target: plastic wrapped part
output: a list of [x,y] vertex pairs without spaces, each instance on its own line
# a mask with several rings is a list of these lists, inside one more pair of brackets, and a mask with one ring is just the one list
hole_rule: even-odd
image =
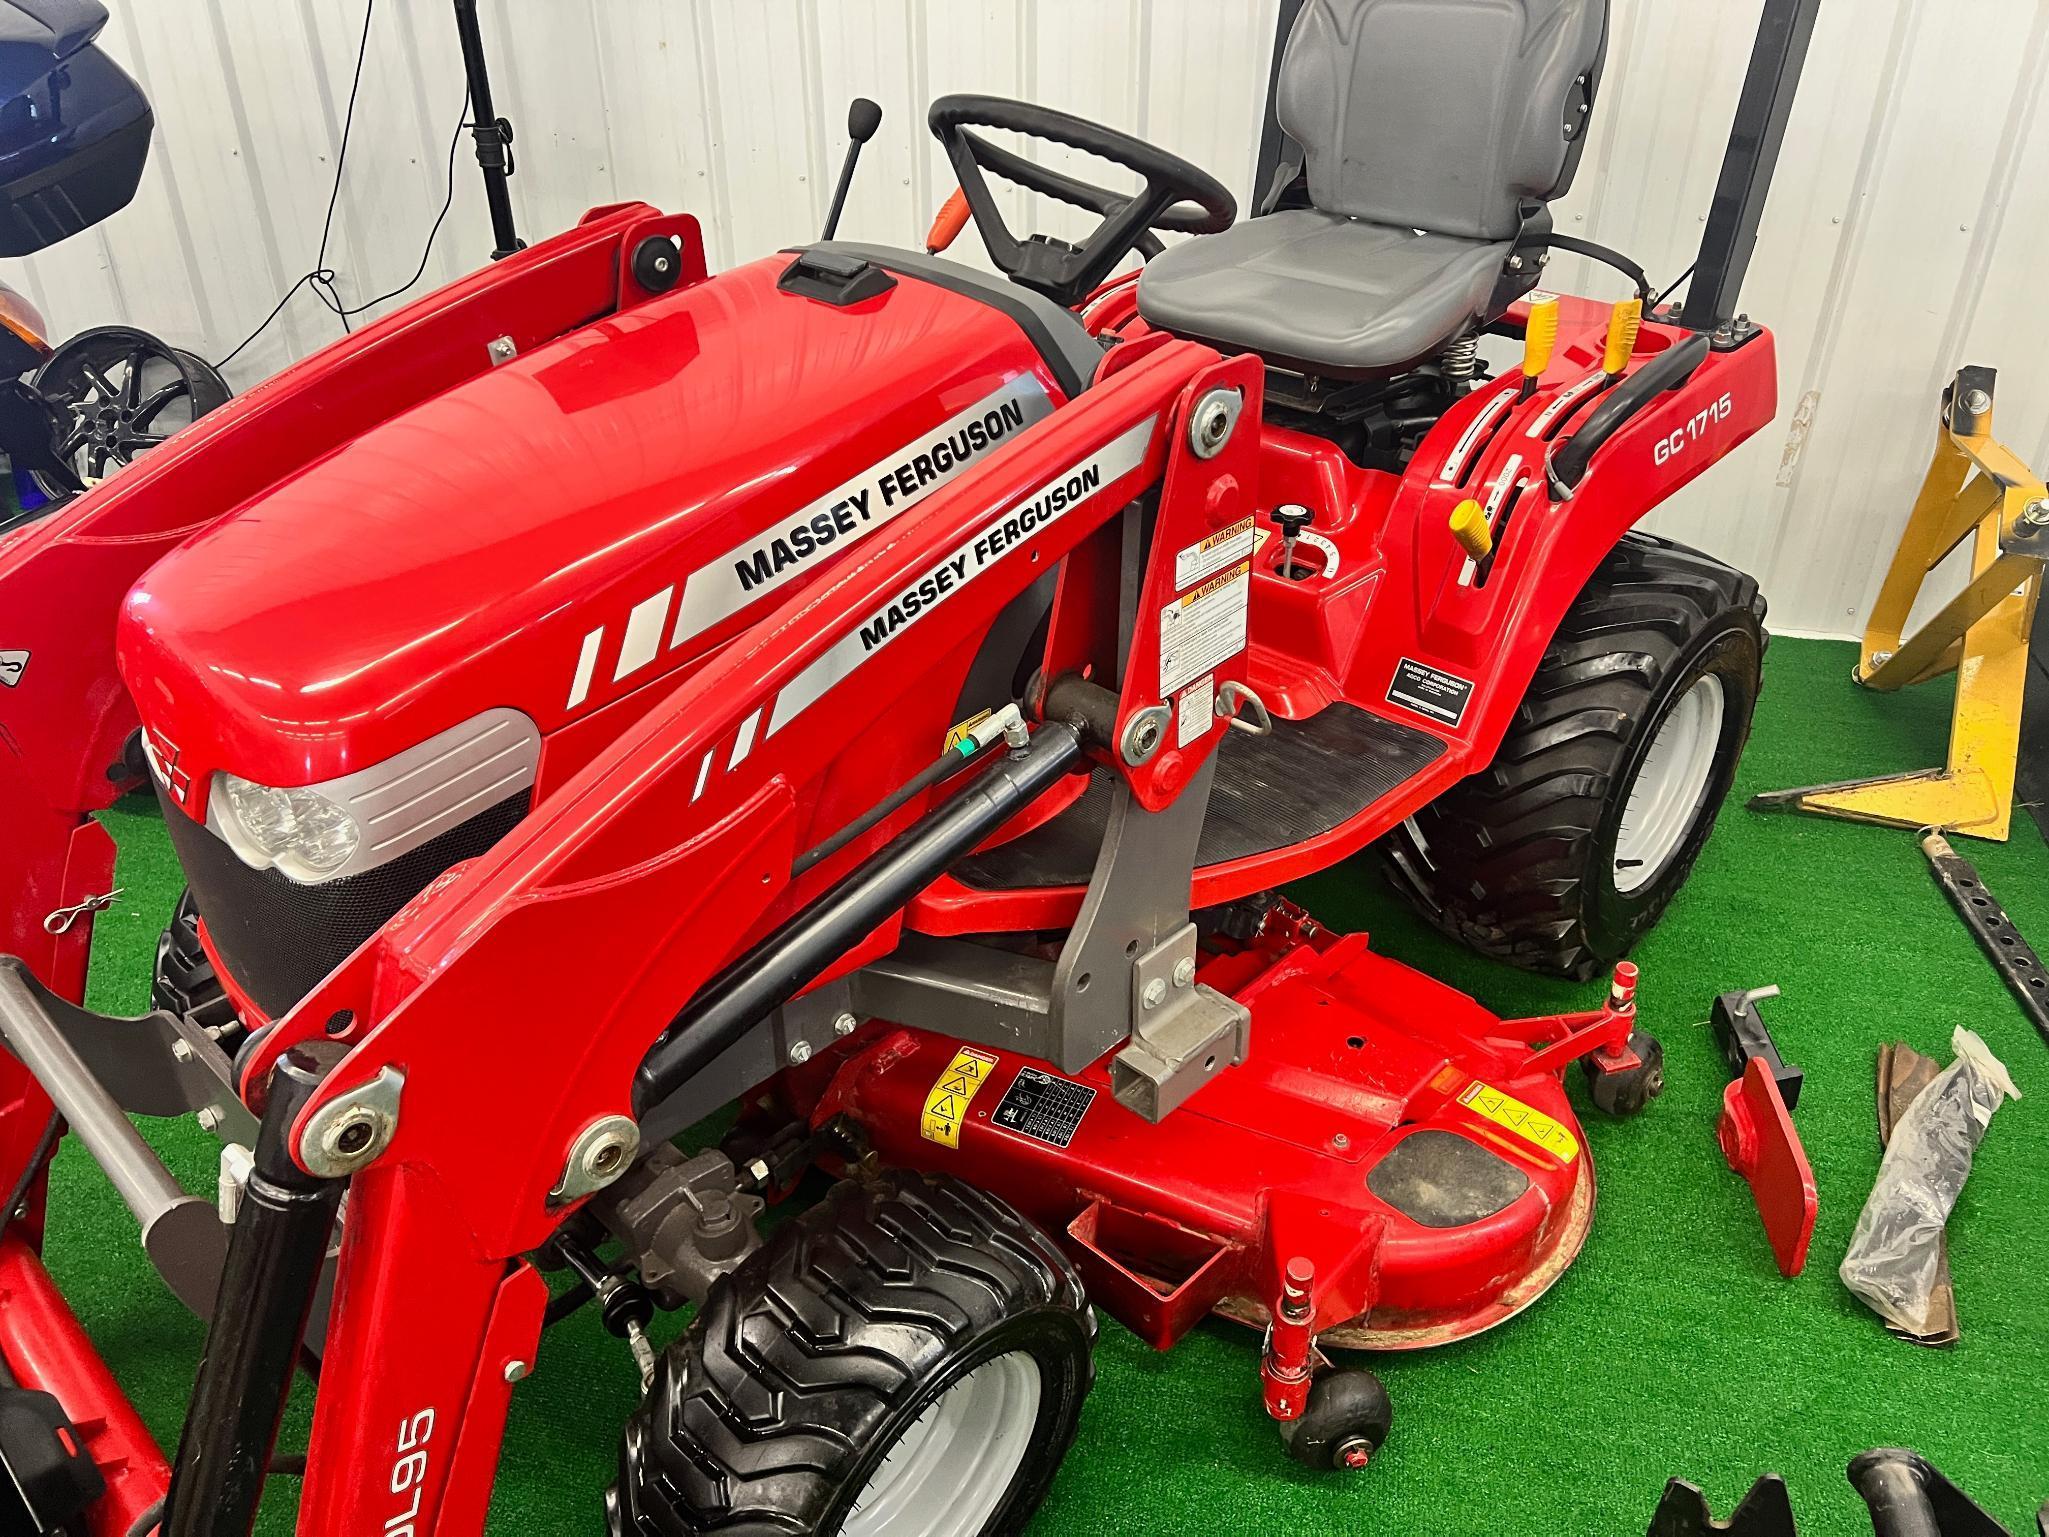
[[1975,1150],[1999,1105],[2008,1097],[2021,1097],[2003,1065],[1977,1034],[1959,1027],[1952,1038],[1957,1059],[1918,1096],[1894,1128],[1875,1185],[1858,1221],[1839,1273],[1848,1288],[1890,1324],[1913,1334],[1926,1334],[1931,1297],[1935,1291],[1945,1225],[1970,1172]]

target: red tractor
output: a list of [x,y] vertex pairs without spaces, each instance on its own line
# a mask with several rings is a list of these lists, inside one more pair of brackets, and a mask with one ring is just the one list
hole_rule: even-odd
[[[696,221],[621,204],[365,329],[212,414],[116,480],[0,542],[0,945],[0,1186],[0,1355],[13,1405],[0,1448],[39,1532],[246,1537],[295,1364],[321,1361],[300,1532],[480,1533],[508,1406],[553,1317],[588,1301],[643,1366],[609,1505],[612,1532],[991,1533],[1020,1527],[1052,1480],[1092,1378],[1093,1303],[1162,1348],[1212,1311],[1260,1328],[1263,1402],[1302,1462],[1362,1468],[1391,1425],[1379,1380],[1325,1350],[1418,1348],[1493,1327],[1539,1298],[1586,1240],[1595,1181],[1564,1077],[1577,1063],[1603,1111],[1638,1112],[1661,1086],[1661,1052],[1636,1025],[1629,947],[1658,918],[1705,842],[1748,732],[1766,637],[1753,581],[1633,525],[1774,417],[1774,343],[1734,309],[1815,3],[1771,0],[1706,242],[1682,310],[1541,293],[1555,235],[1546,205],[1571,182],[1602,75],[1606,0],[1309,0],[1276,63],[1274,151],[1254,218],[1202,170],[1122,133],[1019,102],[949,96],[930,113],[999,277],[916,252],[827,241],[707,276]],[[167,1465],[39,1265],[42,1167],[66,1124],[137,1212],[150,1257],[211,1328],[181,1441]],[[1584,1014],[1506,1021],[1275,894],[1375,844],[1435,921],[1491,955],[1612,984]],[[155,1013],[116,1021],[78,1007],[91,914],[111,886],[111,842],[89,813],[147,782],[191,886],[161,952]],[[199,1115],[224,1141],[222,1209],[180,1190],[123,1113]],[[988,189],[991,174],[1101,215],[1086,241],[1013,237]],[[1000,147],[989,129],[1086,150],[1136,173],[1137,194],[1088,185]],[[814,1166],[843,1178],[826,1200],[763,1238],[755,1219]],[[742,1111],[721,1147],[686,1157],[668,1139],[728,1104]],[[692,1303],[691,1327],[658,1354],[648,1319]],[[1524,362],[1492,378],[1485,349],[1521,341]]]

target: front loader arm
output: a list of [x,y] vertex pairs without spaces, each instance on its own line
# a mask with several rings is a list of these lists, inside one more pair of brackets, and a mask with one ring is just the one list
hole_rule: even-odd
[[[812,903],[903,824],[889,822],[799,879],[791,876],[818,783],[857,760],[900,782],[936,748],[977,640],[1005,605],[1089,541],[1097,545],[1135,498],[1159,496],[1158,526],[1224,528],[1250,514],[1250,420],[1244,456],[1195,464],[1185,422],[1193,400],[1218,382],[1238,390],[1256,419],[1257,368],[1181,342],[1149,352],[957,481],[824,583],[757,624],[552,796],[491,851],[434,884],[269,1032],[244,1067],[243,1092],[256,1100],[284,1053],[307,1044],[345,1050],[285,1139],[311,1173],[352,1172],[351,1203],[299,1530],[312,1534],[383,1530],[399,1519],[419,1534],[479,1531],[511,1388],[534,1358],[543,1290],[524,1257],[547,1241],[574,1202],[550,1199],[575,1173],[573,1153],[601,1128],[630,1122],[635,1071],[659,1033],[722,966],[770,928]],[[357,1105],[383,1106],[374,1143],[338,1162],[333,1135]],[[537,953],[573,956],[577,986],[540,997],[524,984]],[[1222,728],[1151,766],[1185,781]],[[1128,678],[1117,724],[1160,701]],[[891,944],[894,917],[859,952]],[[1098,656],[1099,677],[1116,677],[1122,658]]]

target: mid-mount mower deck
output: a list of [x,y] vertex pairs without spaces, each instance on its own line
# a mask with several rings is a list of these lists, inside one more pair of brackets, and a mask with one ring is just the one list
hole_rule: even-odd
[[[828,241],[709,277],[695,221],[623,204],[355,333],[0,547],[0,647],[28,655],[0,704],[0,943],[0,1184],[0,1358],[23,1410],[0,1440],[43,1532],[247,1534],[301,1352],[321,1360],[301,1532],[480,1533],[510,1394],[539,1359],[545,1323],[592,1299],[644,1368],[609,1506],[612,1531],[991,1532],[1017,1529],[1050,1484],[1089,1385],[1096,1304],[1160,1347],[1213,1311],[1259,1326],[1265,1407],[1310,1466],[1363,1467],[1391,1427],[1380,1382],[1325,1349],[1420,1347],[1492,1327],[1540,1297],[1586,1241],[1595,1179],[1565,1078],[1577,1062],[1600,1109],[1634,1114],[1661,1086],[1661,1052],[1636,1026],[1630,946],[1661,914],[1705,841],[1748,731],[1765,635],[1754,582],[1633,525],[1774,416],[1773,341],[1734,310],[1814,1],[1771,0],[1715,213],[1683,311],[1537,292],[1552,248],[1548,204],[1572,179],[1606,50],[1604,0],[1520,0],[1450,24],[1453,1],[1308,0],[1276,66],[1274,155],[1254,219],[1199,169],[1115,131],[1020,103],[950,96],[931,111],[999,278],[918,253]],[[168,1468],[40,1268],[41,1172],[60,1115],[137,1211],[152,1260],[211,1325],[181,1442]],[[1489,954],[1608,985],[1586,1013],[1514,1022],[1314,921],[1274,888],[1376,844],[1431,918]],[[111,848],[91,811],[150,783],[192,889],[159,954],[157,1013],[123,1022],[78,1008],[91,910],[111,884]],[[225,1142],[222,1213],[179,1190],[124,1115],[197,1113]],[[1081,246],[1008,233],[989,173],[1103,215]],[[1000,149],[988,128],[1083,148],[1137,173],[1140,193],[1107,193]],[[847,1178],[764,1241],[755,1219],[814,1166]],[[742,1113],[721,1148],[685,1158],[667,1139],[732,1102]],[[666,1353],[647,1342],[656,1307],[699,1311]],[[1523,341],[1523,366],[1489,377],[1486,337]]]

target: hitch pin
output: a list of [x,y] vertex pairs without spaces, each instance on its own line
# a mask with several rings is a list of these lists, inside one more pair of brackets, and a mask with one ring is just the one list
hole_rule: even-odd
[[79,919],[110,909],[126,890],[118,887],[102,895],[89,896],[72,906],[60,908],[48,914],[41,923],[44,931],[53,936],[60,936],[68,932]]

